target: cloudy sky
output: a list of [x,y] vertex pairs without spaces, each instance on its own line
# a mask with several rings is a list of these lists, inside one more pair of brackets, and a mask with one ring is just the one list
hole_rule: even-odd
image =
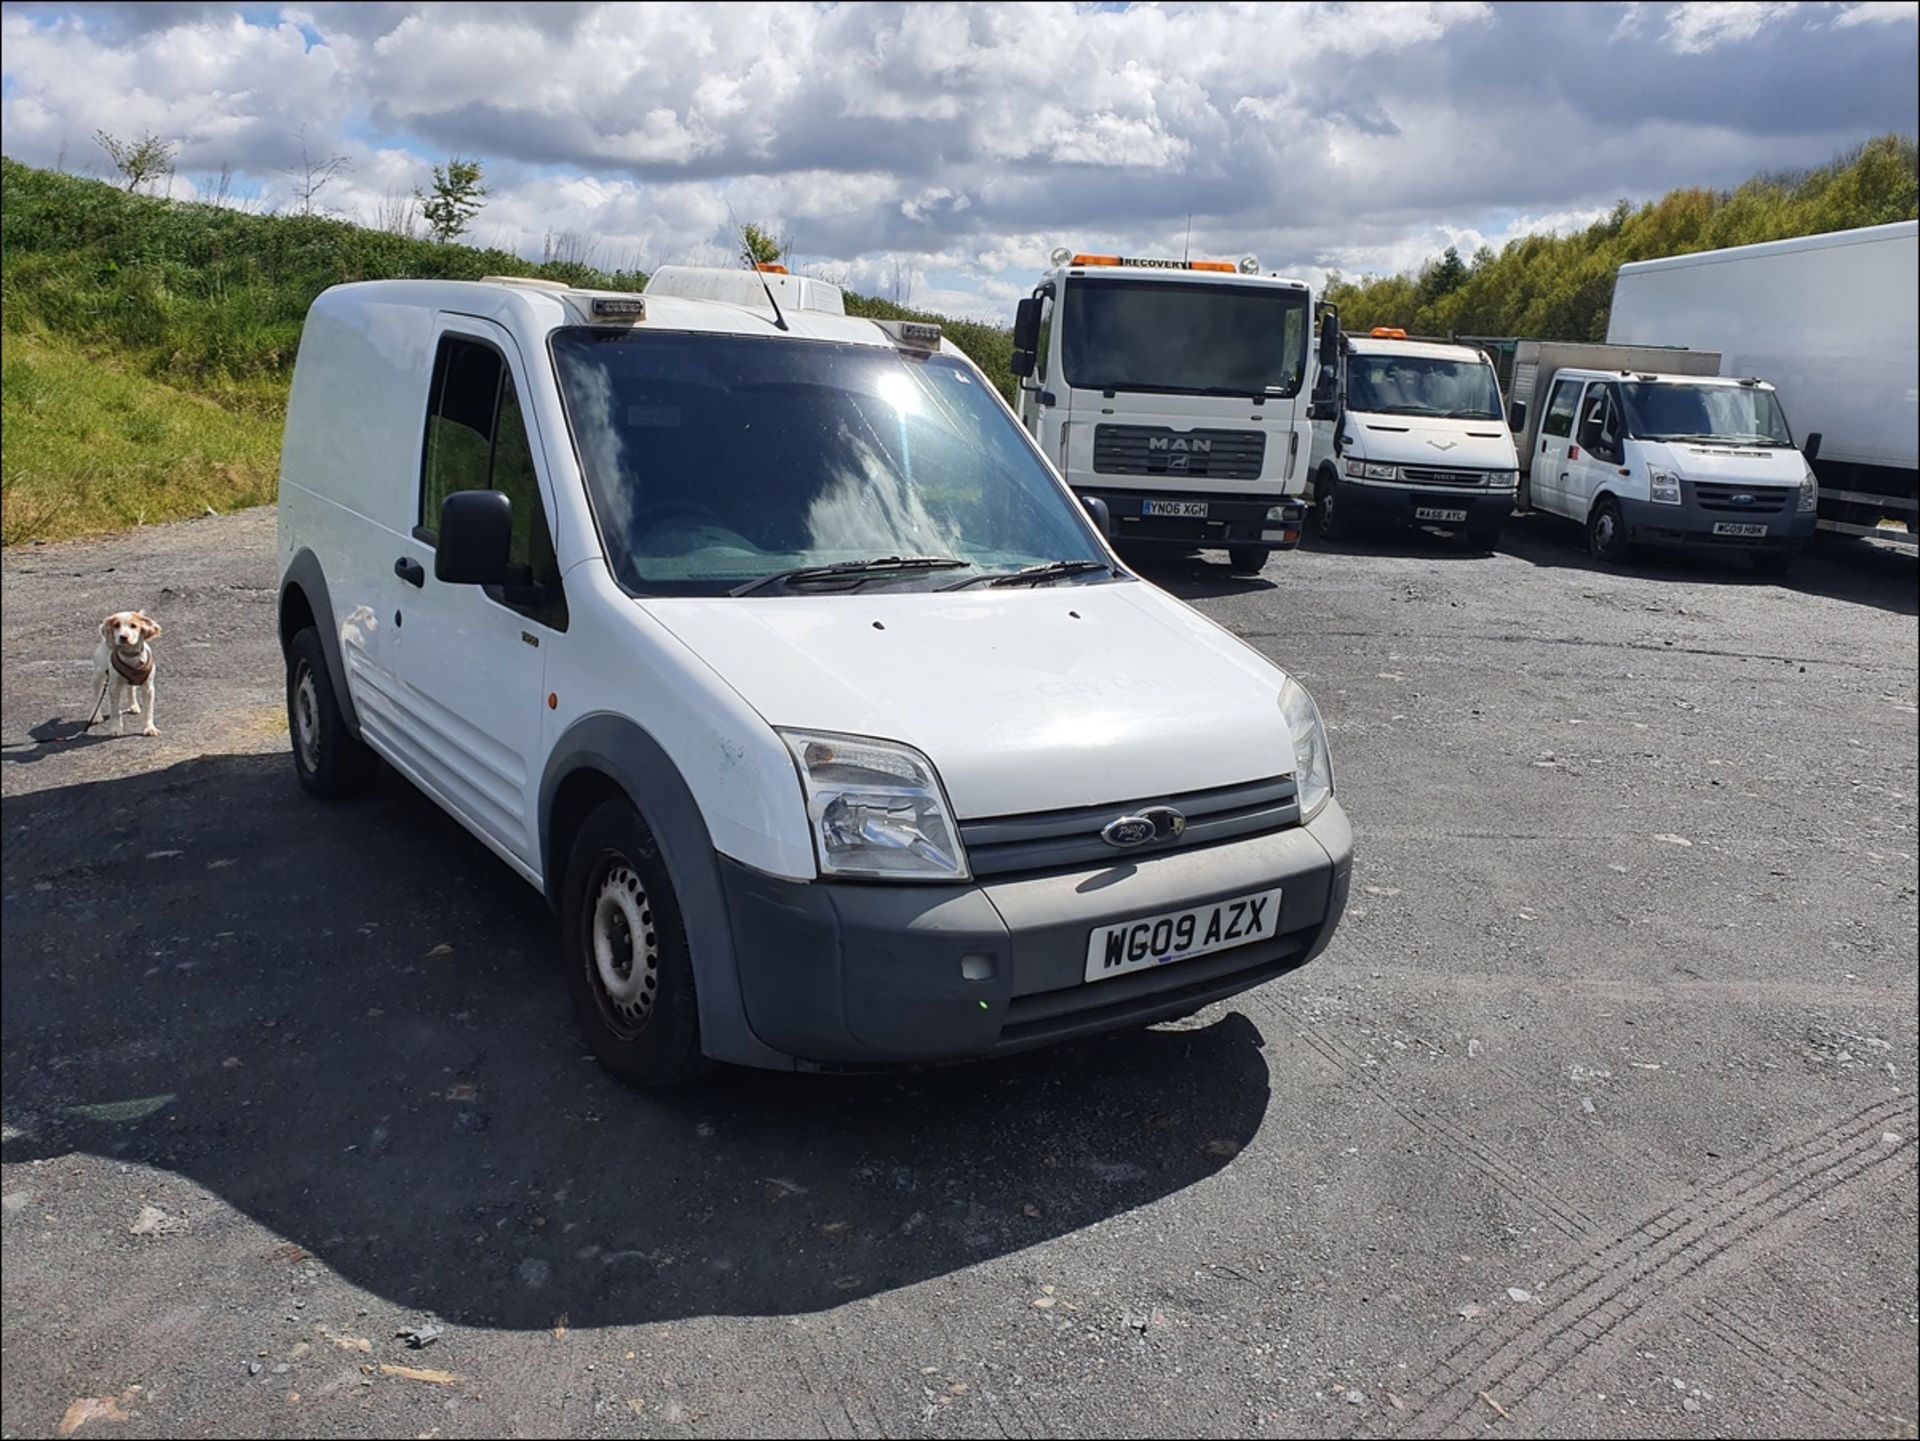
[[1033,5],[833,4],[604,5],[579,3],[212,5],[153,1],[140,4],[5,4],[0,62],[4,152],[19,161],[103,174],[96,128],[126,136],[148,129],[180,145],[172,194],[191,197],[226,165],[247,203],[285,208],[302,129],[311,154],[350,156],[352,168],[319,196],[324,209],[369,222],[450,154],[483,159],[494,193],[471,238],[538,257],[550,232],[589,237],[599,264],[724,260],[734,219],[765,221],[792,240],[798,262],[861,289],[948,311],[1005,319],[1054,244],[1138,254],[1180,253],[1190,221],[1194,255],[1258,254],[1268,267],[1304,276],[1400,269],[1439,249],[1586,223],[1616,200],[1820,162],[1878,132],[1916,130],[1915,3]]

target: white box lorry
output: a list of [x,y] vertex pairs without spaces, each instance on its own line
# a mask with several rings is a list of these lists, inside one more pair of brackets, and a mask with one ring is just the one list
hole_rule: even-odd
[[1908,221],[1622,265],[1616,281],[1609,327],[1610,342],[1710,348],[1720,353],[1722,375],[1765,378],[1776,388],[1781,406],[1802,439],[1818,432],[1822,441],[1810,458],[1820,485],[1819,528],[1914,543],[1920,486],[1915,436],[1920,429],[1920,369],[1916,362],[1916,314],[1920,307],[1920,222]]
[[1297,547],[1301,532],[1311,439],[1305,388],[1311,333],[1311,295],[1305,282],[1261,275],[1256,261],[1187,261],[1081,254],[1062,248],[1015,316],[1013,370],[1020,383],[1020,418],[1063,476],[1121,546],[1224,547],[1236,573],[1258,573],[1273,550]]

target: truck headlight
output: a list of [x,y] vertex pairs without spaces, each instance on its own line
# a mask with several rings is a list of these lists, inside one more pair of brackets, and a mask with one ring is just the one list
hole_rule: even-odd
[[1799,513],[1805,514],[1817,512],[1818,496],[1818,484],[1815,476],[1809,467],[1804,473],[1799,487],[1797,508]]
[[1655,502],[1679,505],[1682,500],[1680,478],[1676,473],[1655,469],[1649,469],[1650,499]]
[[1391,464],[1369,462],[1350,458],[1345,461],[1345,473],[1348,477],[1390,481],[1397,479],[1397,468]]
[[1310,820],[1323,808],[1334,790],[1330,754],[1325,729],[1314,701],[1305,689],[1290,677],[1284,681],[1279,696],[1279,707],[1289,729],[1295,758],[1295,778],[1303,823]]
[[822,875],[894,880],[953,881],[968,879],[968,867],[949,804],[930,761],[911,747],[875,738],[784,729],[779,732],[795,759],[802,781],[818,864]]

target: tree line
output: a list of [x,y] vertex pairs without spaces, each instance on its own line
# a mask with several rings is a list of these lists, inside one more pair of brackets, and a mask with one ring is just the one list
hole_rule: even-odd
[[1889,135],[1877,138],[1817,169],[1757,176],[1729,192],[1686,187],[1637,208],[1622,199],[1605,218],[1571,235],[1530,235],[1507,243],[1499,252],[1484,246],[1465,259],[1452,246],[1413,272],[1348,281],[1333,276],[1326,292],[1349,332],[1393,325],[1421,335],[1523,336],[1574,341],[1605,341],[1615,275],[1627,262],[1920,218],[1920,154],[1912,137]]

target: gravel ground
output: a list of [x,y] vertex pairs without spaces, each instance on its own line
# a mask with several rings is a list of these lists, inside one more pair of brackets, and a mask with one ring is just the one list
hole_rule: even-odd
[[[1572,530],[1528,520],[1489,558],[1423,539],[1287,555],[1252,583],[1200,564],[1155,577],[1303,677],[1331,723],[1340,788],[1358,835],[1354,904],[1333,947],[1309,968],[1183,1024],[974,1068],[863,1080],[726,1073],[700,1092],[643,1098],[614,1086],[581,1054],[538,899],[451,822],[396,782],[343,809],[307,802],[291,777],[273,639],[272,515],[256,512],[97,541],[7,551],[4,572],[4,1415],[4,1434],[112,1436],[884,1435],[1916,1435],[1916,583],[1913,557],[1860,548],[1808,562],[1785,587],[1715,560],[1596,570]],[[160,617],[159,740],[78,738],[98,616],[135,605]],[[395,1333],[440,1327],[421,1351]]]

